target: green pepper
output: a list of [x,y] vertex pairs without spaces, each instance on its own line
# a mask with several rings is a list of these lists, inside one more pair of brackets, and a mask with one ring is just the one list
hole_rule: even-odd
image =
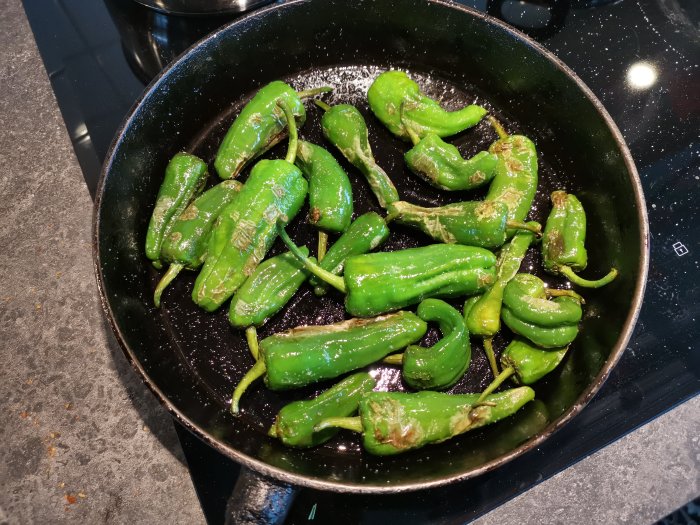
[[466,190],[477,188],[491,181],[495,175],[495,170],[498,159],[494,154],[484,151],[478,153],[470,159],[464,159],[456,147],[443,141],[440,137],[434,134],[428,134],[403,156],[405,161],[411,171],[436,188],[449,191]]
[[457,395],[428,391],[413,393],[389,392],[369,392],[360,401],[358,417],[346,417],[328,418],[316,426],[317,432],[332,427],[343,428],[362,433],[364,450],[376,455],[393,455],[430,444],[441,442],[474,429],[496,422],[513,414],[534,398],[534,392],[530,387],[524,386],[488,396],[483,401],[476,403],[481,394],[467,394]]
[[343,155],[346,159],[364,175],[381,206],[385,208],[391,203],[399,200],[399,195],[394,185],[384,170],[378,166],[375,160],[369,143],[367,126],[362,114],[354,106],[342,104],[331,107],[316,100],[317,105],[325,111],[321,122],[324,135]]
[[[343,273],[344,263],[347,257],[366,253],[378,247],[389,237],[389,229],[384,219],[375,212],[368,212],[358,217],[329,249],[319,264],[321,268],[336,275]],[[310,282],[314,287],[315,295],[324,295],[327,291],[327,285],[315,276],[311,276]]]
[[402,311],[397,313],[366,319],[352,319],[326,326],[303,326],[267,337],[260,342],[260,355],[258,360],[237,386],[232,397],[231,412],[237,414],[239,400],[249,385],[256,379],[264,375],[267,387],[274,391],[301,387],[312,383],[334,378],[378,361],[387,355],[420,339],[428,329],[426,323],[411,312]]
[[159,190],[155,205],[146,234],[145,251],[147,257],[157,269],[162,267],[160,261],[162,244],[173,223],[184,210],[192,199],[204,186],[208,177],[207,164],[197,157],[188,153],[180,152],[171,159],[166,168],[164,180]]
[[208,244],[206,261],[195,283],[192,295],[193,301],[208,311],[214,311],[233,294],[254,271],[276,239],[276,223],[280,221],[285,224],[292,220],[304,203],[307,191],[307,183],[300,171],[294,164],[297,136],[294,118],[289,107],[282,103],[289,122],[290,146],[285,160],[261,160],[253,168],[237,199],[226,207],[222,212]]
[[285,445],[293,447],[311,447],[319,445],[329,440],[337,433],[337,429],[328,428],[319,432],[314,432],[314,427],[323,420],[332,417],[345,417],[356,413],[361,399],[364,394],[371,391],[376,386],[376,382],[368,373],[362,372],[350,376],[322,393],[314,399],[293,402],[283,407],[277,415],[274,423],[269,432],[270,436],[279,438]]
[[345,302],[346,310],[353,316],[364,317],[400,309],[431,297],[455,297],[475,294],[483,291],[495,281],[495,256],[487,250],[470,246],[439,244],[388,252],[381,252],[353,256],[346,259],[343,278],[324,270],[304,257],[288,236],[280,223],[278,230],[281,238],[292,252],[304,262],[309,271],[346,295]]
[[436,299],[427,299],[418,304],[417,315],[426,322],[438,321],[443,338],[430,348],[414,345],[408,346],[403,354],[402,365],[402,375],[407,384],[413,388],[421,390],[442,390],[453,386],[464,374],[469,366],[471,355],[471,349],[468,332],[462,315],[446,302]]
[[399,201],[389,205],[388,221],[394,220],[398,223],[415,227],[419,229],[434,239],[449,244],[455,243],[488,248],[495,248],[503,245],[507,238],[507,228],[522,229],[538,233],[539,223],[522,223],[508,220],[509,209],[504,203],[491,201],[469,201],[454,203],[439,207],[422,207],[403,201]]
[[214,164],[218,174],[223,179],[236,178],[248,162],[267,151],[285,137],[287,121],[278,102],[283,101],[291,108],[298,126],[303,125],[307,116],[301,98],[333,90],[329,87],[317,88],[297,93],[293,88],[281,81],[274,81],[261,88],[243,108],[227,132],[218,150]]
[[501,356],[501,365],[503,370],[502,374],[512,369],[516,382],[520,384],[529,385],[534,383],[555,369],[561,362],[566,354],[568,347],[558,348],[545,350],[534,346],[527,341],[520,339],[514,339],[506,348]]
[[177,218],[163,240],[160,259],[170,264],[169,269],[159,282],[154,293],[154,304],[159,307],[162,293],[183,268],[194,270],[198,269],[203,263],[206,257],[207,245],[214,224],[222,210],[236,198],[241,189],[242,183],[235,181],[223,181],[197,197]]
[[[489,118],[500,138],[490,146],[489,151],[497,156],[496,175],[492,181],[487,194],[485,200],[505,203],[508,207],[508,220],[520,222],[524,221],[532,205],[536,193],[538,180],[538,164],[536,148],[532,141],[523,135],[508,135],[499,123],[494,118]],[[510,230],[508,235],[512,235],[514,231]]]
[[409,139],[408,127],[416,135],[421,138],[431,133],[443,137],[453,135],[477,124],[487,112],[484,108],[477,105],[470,105],[457,111],[446,111],[435,101],[424,95],[416,82],[409,78],[407,74],[401,71],[388,71],[379,75],[370,86],[367,94],[370,107],[377,118],[395,135],[405,140]]
[[585,269],[587,265],[587,252],[585,248],[586,226],[586,214],[580,202],[574,195],[558,190],[551,194],[553,208],[546,222],[542,246],[542,252],[545,269],[550,273],[563,275],[573,283],[582,287],[597,288],[608,284],[615,279],[618,272],[613,267],[608,274],[599,280],[591,281],[578,276],[575,272],[579,272]]

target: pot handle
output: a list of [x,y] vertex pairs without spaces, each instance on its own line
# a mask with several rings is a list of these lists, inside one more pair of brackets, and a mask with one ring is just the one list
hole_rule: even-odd
[[298,488],[263,476],[245,467],[241,467],[240,473],[232,493],[227,503],[225,525],[282,525],[299,490]]

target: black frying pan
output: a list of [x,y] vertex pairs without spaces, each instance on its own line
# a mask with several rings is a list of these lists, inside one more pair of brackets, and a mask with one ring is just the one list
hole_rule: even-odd
[[[211,446],[248,467],[244,485],[252,470],[280,485],[365,493],[409,491],[444,484],[488,471],[536,446],[579,412],[600,387],[626,346],[641,303],[648,264],[648,232],[642,190],[629,151],[602,105],[570,70],[537,44],[492,18],[448,2],[419,0],[359,1],[298,0],[264,9],[219,30],[192,48],[151,84],[120,129],[104,165],[95,207],[94,254],[98,282],[105,311],[126,355],[165,407],[182,423]],[[614,285],[585,293],[587,303],[581,333],[564,365],[535,387],[539,403],[506,421],[448,442],[397,457],[375,458],[361,452],[357,437],[347,434],[315,450],[291,451],[265,435],[277,410],[287,402],[310,396],[327,385],[281,394],[267,391],[260,382],[244,396],[242,417],[232,418],[226,405],[233,387],[252,364],[243,335],[228,326],[225,308],[211,315],[199,310],[189,298],[195,274],[185,274],[166,292],[161,310],[152,306],[152,292],[158,277],[142,253],[146,228],[167,161],[179,150],[189,150],[211,162],[221,138],[244,102],[261,86],[274,79],[285,79],[299,89],[327,84],[337,87],[327,102],[351,102],[365,112],[377,160],[389,172],[403,198],[426,206],[481,197],[478,192],[444,195],[408,174],[401,157],[407,146],[391,136],[369,113],[364,94],[377,72],[390,67],[406,69],[430,93],[451,108],[475,101],[486,106],[512,133],[521,132],[534,139],[540,153],[541,183],[531,218],[544,222],[549,209],[548,194],[557,187],[577,193],[588,211],[590,275],[601,275],[613,264],[621,273]],[[282,313],[260,330],[260,337],[301,324],[325,324],[345,317],[340,296],[332,294],[320,300],[304,287]],[[490,380],[487,362],[475,341],[472,367],[452,392],[481,391]],[[496,138],[485,122],[453,139],[466,156],[476,153]],[[379,209],[361,176],[345,164],[354,184],[356,213]],[[388,250],[428,243],[423,234],[392,226],[392,239],[382,248]],[[297,242],[314,246],[316,235],[301,213],[289,229]],[[320,110],[309,104],[309,120],[300,132],[305,139],[324,144],[319,127]],[[285,506],[258,485],[240,487],[250,503],[276,502],[272,507]],[[397,369],[374,366],[383,388],[404,389]],[[531,253],[524,266],[539,273],[539,254]],[[507,332],[496,342],[499,349],[507,342]],[[285,147],[280,146],[269,154],[280,157]],[[564,283],[548,275],[547,281],[557,286]]]

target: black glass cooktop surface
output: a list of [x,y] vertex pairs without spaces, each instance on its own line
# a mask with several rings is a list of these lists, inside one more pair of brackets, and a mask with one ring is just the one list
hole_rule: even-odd
[[[302,490],[291,511],[287,522],[383,523],[401,520],[412,523],[462,523],[490,510],[692,396],[700,392],[700,359],[694,345],[698,336],[700,233],[697,199],[700,195],[700,99],[697,95],[700,82],[700,3],[695,0],[524,0],[467,0],[462,3],[506,20],[534,37],[575,71],[603,103],[625,136],[640,173],[648,207],[651,235],[651,263],[644,307],[627,350],[598,395],[582,413],[539,448],[488,474],[444,488],[405,495],[370,497]],[[156,13],[130,0],[24,0],[24,5],[87,184],[94,196],[100,166],[116,129],[148,82],[183,50],[210,31],[234,19],[230,16],[187,18]],[[238,465],[217,453],[176,425],[204,512],[210,523],[222,523],[225,503],[237,478]]]

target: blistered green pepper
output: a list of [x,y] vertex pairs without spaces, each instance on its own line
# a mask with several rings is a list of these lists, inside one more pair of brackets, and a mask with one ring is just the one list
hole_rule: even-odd
[[507,238],[507,228],[537,232],[542,228],[536,223],[520,223],[508,219],[508,207],[503,203],[495,201],[469,201],[454,203],[439,207],[422,207],[403,201],[399,201],[390,205],[387,220],[418,228],[435,240],[450,244],[454,243],[489,248],[495,248],[503,245]]
[[304,262],[309,271],[346,295],[345,308],[352,316],[365,317],[400,309],[431,297],[455,297],[480,293],[495,281],[495,256],[487,250],[470,246],[439,244],[388,252],[373,253],[353,256],[346,259],[343,277],[332,274],[305,258],[280,225],[278,233],[290,250]]
[[364,394],[371,391],[377,383],[368,373],[362,372],[350,376],[322,393],[314,399],[293,402],[283,407],[277,415],[274,423],[269,432],[270,436],[278,438],[287,446],[303,448],[316,446],[327,441],[335,435],[338,430],[330,428],[318,432],[314,432],[314,427],[323,420],[332,417],[346,417],[356,413],[361,399]]
[[582,287],[596,288],[604,286],[614,280],[619,272],[613,267],[608,274],[599,280],[591,281],[583,278],[574,273],[584,270],[587,265],[587,252],[585,248],[586,226],[586,214],[580,202],[574,195],[558,190],[551,194],[553,208],[546,222],[542,245],[543,260],[545,268],[549,273],[563,275],[573,283]]
[[469,159],[464,159],[456,147],[444,141],[438,136],[434,134],[428,134],[404,155],[405,162],[411,171],[436,188],[449,191],[466,190],[477,188],[491,181],[495,175],[495,170],[498,159],[495,155],[486,151],[481,151]]
[[161,249],[160,260],[170,264],[169,269],[159,282],[154,293],[154,304],[158,307],[164,290],[180,272],[184,268],[191,270],[196,270],[202,265],[206,257],[208,241],[214,224],[222,210],[236,198],[241,189],[242,183],[235,181],[224,181],[206,191],[191,202],[173,223],[168,233],[164,238]]
[[331,379],[381,360],[387,355],[420,339],[428,329],[426,323],[411,312],[403,311],[369,319],[353,319],[325,326],[304,326],[270,336],[261,341],[259,359],[237,386],[232,397],[231,411],[237,414],[239,400],[249,385],[256,379],[264,375],[267,387],[274,391],[296,388],[327,379]]
[[299,169],[293,164],[296,153],[296,127],[290,108],[283,104],[289,120],[290,146],[285,160],[261,160],[255,165],[237,199],[223,210],[209,241],[207,259],[196,281],[192,294],[193,301],[209,312],[215,310],[233,294],[254,271],[272,245],[277,236],[276,223],[280,221],[285,224],[292,220],[302,207],[307,193],[307,183]]
[[300,127],[305,121],[307,115],[301,98],[333,90],[329,86],[298,92],[282,81],[274,81],[261,88],[244,107],[227,132],[218,150],[214,164],[218,174],[223,179],[236,178],[248,162],[267,151],[285,137],[287,120],[278,102],[283,101],[290,107],[298,126]]
[[185,209],[195,195],[202,190],[208,177],[207,164],[199,158],[188,153],[180,152],[171,159],[166,168],[164,180],[159,190],[155,205],[146,234],[145,251],[147,257],[157,269],[162,267],[160,260],[162,243],[173,223]]
[[409,140],[408,127],[416,135],[421,138],[431,133],[443,137],[453,135],[477,124],[487,112],[484,108],[477,105],[471,105],[456,111],[446,111],[435,101],[424,95],[416,82],[409,78],[407,74],[401,71],[388,71],[379,75],[370,86],[367,95],[370,107],[377,118],[395,135],[405,140]]
[[332,427],[347,429],[362,433],[364,449],[375,455],[393,455],[430,444],[441,442],[474,429],[496,422],[513,414],[534,398],[534,391],[529,387],[523,386],[488,396],[477,404],[480,394],[468,394],[456,395],[427,391],[415,393],[387,392],[370,392],[363,397],[359,407],[359,416],[330,418],[315,426],[318,431]]
[[321,102],[315,102],[325,111],[321,122],[324,135],[343,155],[346,159],[364,175],[381,206],[385,208],[391,203],[399,200],[399,195],[394,185],[384,170],[376,163],[369,143],[367,126],[362,114],[353,106],[346,104],[342,104],[331,107]]
[[[338,275],[342,273],[345,260],[350,256],[363,254],[373,250],[386,241],[390,232],[385,220],[375,212],[369,212],[360,216],[350,224],[346,232],[341,235],[326,253],[324,257],[319,263],[321,268],[333,274]],[[316,295],[324,295],[328,287],[324,282],[312,275],[310,282],[314,287]]]

